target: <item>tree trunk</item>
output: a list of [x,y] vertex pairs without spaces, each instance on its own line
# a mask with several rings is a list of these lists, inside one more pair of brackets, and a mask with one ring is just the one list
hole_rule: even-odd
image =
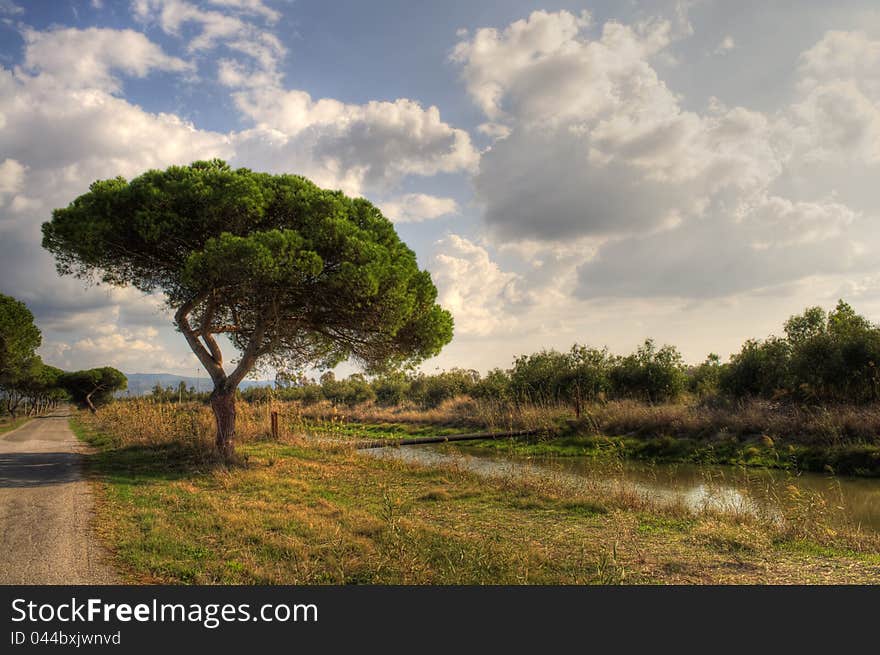
[[88,408],[92,414],[96,414],[96,408],[92,402],[91,397],[94,392],[90,392],[85,398],[85,401],[88,407]]
[[236,417],[235,402],[235,389],[231,392],[215,389],[210,398],[211,405],[215,418],[217,427],[216,446],[221,455],[227,460],[232,458],[234,454],[235,422]]

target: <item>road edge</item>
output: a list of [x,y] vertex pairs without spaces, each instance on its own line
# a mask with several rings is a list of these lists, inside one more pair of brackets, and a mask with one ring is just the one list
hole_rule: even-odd
[[0,433],[0,439],[5,439],[9,435],[11,435],[29,424],[38,417],[30,417],[20,425],[10,430]]

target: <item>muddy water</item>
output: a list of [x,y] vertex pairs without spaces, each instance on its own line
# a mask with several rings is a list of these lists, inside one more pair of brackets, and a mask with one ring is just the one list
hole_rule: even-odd
[[784,507],[820,514],[832,524],[860,525],[865,530],[880,531],[880,479],[840,477],[809,473],[795,475],[785,471],[685,464],[646,464],[631,462],[608,463],[585,457],[541,457],[469,451],[465,453],[447,445],[423,445],[365,451],[374,456],[387,457],[429,465],[452,465],[487,476],[545,476],[567,484],[628,491],[662,503],[680,503],[695,511],[708,508],[728,512],[742,512],[777,518]]

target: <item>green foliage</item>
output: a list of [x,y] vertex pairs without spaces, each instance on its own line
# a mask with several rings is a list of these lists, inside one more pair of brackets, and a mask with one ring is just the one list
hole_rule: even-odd
[[0,294],[0,384],[12,384],[26,373],[36,357],[35,349],[40,346],[42,338],[40,331],[34,323],[34,317],[25,304],[9,296]]
[[108,403],[112,400],[115,392],[123,390],[127,387],[127,379],[124,374],[112,367],[102,367],[92,369],[62,373],[59,378],[59,383],[70,395],[74,402],[93,409],[99,405]]
[[667,345],[657,349],[652,339],[647,339],[634,353],[620,359],[611,371],[610,376],[614,389],[619,395],[642,399],[651,402],[665,401],[676,398],[686,389],[688,381],[681,355],[675,347]]
[[792,380],[790,371],[791,345],[787,340],[776,337],[771,337],[763,341],[752,339],[745,342],[740,353],[733,355],[729,366],[723,373],[720,381],[722,390],[734,396],[742,396],[755,395],[767,397],[773,397],[792,387]]
[[721,363],[719,355],[715,353],[710,353],[705,361],[699,365],[691,368],[688,373],[688,387],[690,391],[700,397],[705,397],[717,394],[720,389],[721,379],[725,366]]
[[157,402],[168,403],[202,401],[207,399],[208,394],[204,392],[198,392],[194,386],[187,387],[185,382],[181,380],[176,387],[171,385],[164,387],[157,381],[150,392],[150,397]]
[[353,374],[346,379],[337,381],[331,372],[321,377],[321,389],[325,398],[336,404],[351,406],[371,401],[377,397],[375,392],[362,374]]
[[23,403],[29,414],[36,414],[64,397],[64,391],[58,387],[59,369],[45,365],[35,351],[42,339],[40,331],[34,323],[33,315],[24,303],[0,293],[0,392],[3,398],[3,409],[12,416],[16,416]]
[[[436,304],[436,290],[427,271],[419,271],[414,253],[400,240],[391,223],[368,200],[347,198],[342,192],[321,189],[301,176],[258,173],[243,168],[234,170],[220,160],[149,171],[129,182],[121,178],[98,181],[66,208],[54,210],[51,222],[43,224],[43,246],[55,255],[59,272],[122,286],[131,285],[145,292],[161,290],[178,313],[177,324],[217,385],[228,393],[255,365],[330,366],[351,357],[371,369],[414,363],[436,354],[452,337],[452,316]],[[227,377],[216,344],[206,346],[198,338],[220,333],[226,333],[243,354],[235,371]]]
[[471,393],[480,376],[477,371],[454,368],[448,371],[444,371],[434,375],[420,375],[412,379],[408,395],[412,401],[429,408],[437,407],[445,401],[460,395],[466,395]]
[[732,359],[721,380],[722,389],[735,396],[756,395],[768,397],[790,397],[818,402],[831,401],[870,402],[880,397],[880,329],[855,312],[851,306],[841,300],[833,311],[827,314],[819,307],[808,308],[803,314],[791,317],[785,324],[786,338],[772,337],[763,341],[749,340]]
[[595,401],[602,398],[611,391],[612,385],[611,373],[615,365],[615,358],[611,356],[606,348],[600,349],[592,348],[575,344],[569,353],[567,362],[568,370],[561,375],[561,389],[567,399],[579,406],[582,401]]
[[570,369],[570,359],[568,355],[554,350],[543,350],[537,353],[517,357],[510,373],[510,382],[512,393],[516,399],[536,403],[556,403],[563,400],[568,376]]
[[477,398],[505,401],[511,400],[513,395],[510,375],[499,367],[491,370],[475,384],[472,393]]
[[372,385],[376,398],[377,403],[384,406],[393,406],[401,404],[408,398],[410,390],[410,382],[405,374],[398,372],[381,376],[374,380]]

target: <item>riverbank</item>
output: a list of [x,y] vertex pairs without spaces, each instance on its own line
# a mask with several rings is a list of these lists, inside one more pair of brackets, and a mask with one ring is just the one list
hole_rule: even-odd
[[312,406],[294,406],[296,429],[343,438],[389,438],[442,435],[466,431],[537,430],[540,434],[531,438],[469,442],[463,448],[514,453],[520,455],[609,457],[664,463],[670,462],[758,467],[872,477],[880,476],[880,405],[841,405],[816,407],[756,400],[733,403],[690,402],[653,404],[631,401],[615,401],[585,405],[582,416],[576,419],[568,406],[500,405],[461,398],[435,409],[419,411],[408,407],[378,407],[370,405],[341,409],[319,404]]
[[627,436],[619,437],[580,433],[570,428],[558,436],[551,435],[543,439],[492,440],[469,443],[462,448],[534,456],[583,456],[604,459],[618,459],[665,463],[684,463],[760,467],[793,471],[820,472],[838,475],[873,477],[880,477],[880,447],[866,443],[820,445],[779,442],[765,435],[744,438],[724,433],[708,438],[675,437],[670,435],[654,436]]
[[830,528],[812,508],[808,499],[794,499],[784,517],[763,517],[707,510],[696,513],[680,505],[661,503],[625,488],[607,489],[586,483],[576,488],[553,479],[516,475],[486,478],[456,465],[426,466],[368,456],[343,446],[327,447],[301,437],[285,436],[282,443],[266,441],[245,429],[257,423],[244,407],[240,465],[225,467],[210,456],[210,415],[198,407],[186,412],[164,407],[143,407],[140,414],[107,408],[96,416],[82,415],[73,422],[77,434],[96,448],[88,466],[99,491],[96,526],[131,582],[246,584],[375,583],[391,584],[794,583],[880,583],[880,542],[875,534]]

